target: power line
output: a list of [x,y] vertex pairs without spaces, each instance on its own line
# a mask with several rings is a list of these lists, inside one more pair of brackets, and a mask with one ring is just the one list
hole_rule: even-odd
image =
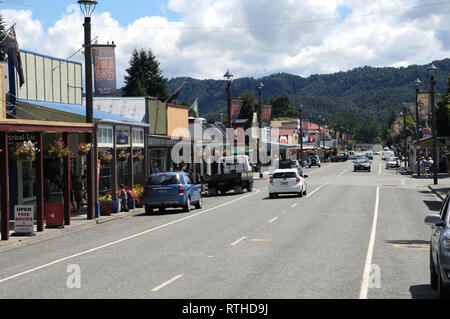
[[[430,3],[412,6],[389,10],[384,10],[377,12],[373,12],[362,14],[328,18],[305,20],[301,21],[285,22],[275,23],[242,25],[242,26],[205,27],[195,27],[183,26],[161,27],[156,26],[150,27],[142,27],[134,26],[133,28],[143,29],[162,30],[197,30],[201,31],[206,30],[218,30],[241,29],[264,28],[280,27],[284,26],[309,24],[331,22],[335,21],[350,20],[372,16],[390,14],[407,11],[420,8],[440,5],[450,3],[450,0],[443,1]],[[93,25],[105,28],[122,28],[121,26],[103,25],[94,23]]]

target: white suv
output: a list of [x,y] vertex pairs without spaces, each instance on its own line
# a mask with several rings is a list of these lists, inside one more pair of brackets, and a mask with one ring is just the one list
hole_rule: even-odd
[[296,194],[300,197],[307,194],[307,184],[305,179],[307,175],[300,174],[298,169],[294,168],[289,169],[279,169],[275,170],[273,174],[269,180],[269,197],[272,198],[278,197],[279,194]]

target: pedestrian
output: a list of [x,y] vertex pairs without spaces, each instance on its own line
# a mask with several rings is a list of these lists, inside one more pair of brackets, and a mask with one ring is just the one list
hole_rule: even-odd
[[75,204],[76,202],[76,210],[77,214],[80,210],[82,205],[82,185],[80,177],[76,177],[74,180],[73,184],[74,202]]
[[428,161],[423,157],[421,157],[420,164],[420,171],[422,175],[427,176],[426,173],[426,167],[428,163]]
[[129,211],[127,201],[127,196],[125,188],[123,184],[121,184],[119,185],[120,191],[120,195],[121,207],[121,211],[127,212]]

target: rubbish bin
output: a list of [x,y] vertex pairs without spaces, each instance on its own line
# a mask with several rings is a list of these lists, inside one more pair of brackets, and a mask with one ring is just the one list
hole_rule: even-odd
[[46,219],[46,228],[64,228],[64,208],[62,203],[45,203]]

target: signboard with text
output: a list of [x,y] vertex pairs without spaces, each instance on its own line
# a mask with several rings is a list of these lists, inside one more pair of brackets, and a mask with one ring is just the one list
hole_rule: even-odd
[[24,234],[29,233],[33,233],[34,228],[34,206],[22,205],[15,205],[14,208],[14,217],[15,215],[14,224],[14,231],[17,233]]
[[95,91],[95,96],[116,96],[116,73],[115,50],[115,45],[107,45],[95,46],[95,44],[92,48],[93,61],[94,65]]

